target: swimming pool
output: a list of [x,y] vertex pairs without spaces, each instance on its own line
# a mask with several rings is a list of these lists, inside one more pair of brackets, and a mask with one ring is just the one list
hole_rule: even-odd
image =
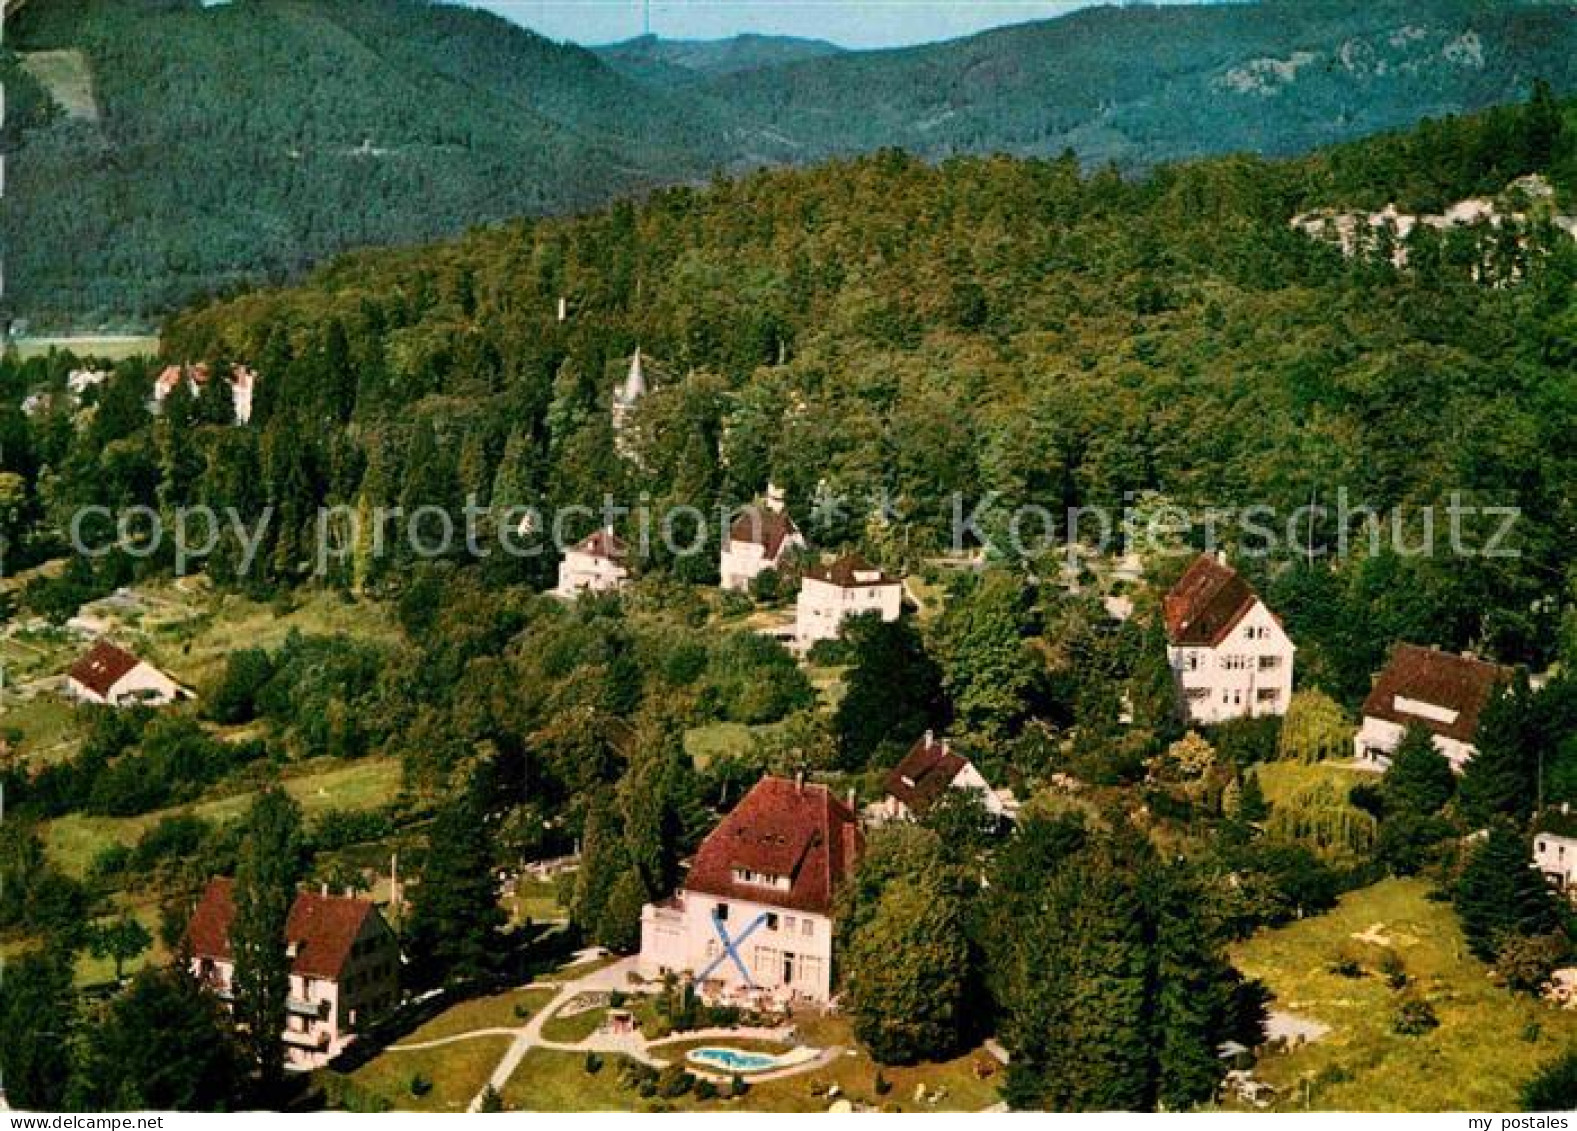
[[695,1064],[731,1073],[749,1074],[796,1065],[816,1056],[817,1050],[800,1047],[792,1049],[781,1055],[777,1055],[720,1047],[706,1047],[688,1051],[685,1058]]

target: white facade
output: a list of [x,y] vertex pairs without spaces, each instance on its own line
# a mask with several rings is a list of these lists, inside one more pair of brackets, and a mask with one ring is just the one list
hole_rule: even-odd
[[1250,608],[1217,645],[1168,645],[1168,659],[1178,681],[1184,717],[1191,724],[1212,724],[1238,718],[1286,714],[1292,691],[1295,646],[1267,606],[1256,598]]
[[560,565],[556,593],[567,600],[586,592],[597,593],[617,591],[626,585],[631,575],[623,563],[623,552],[615,548],[618,544],[611,531],[603,531],[565,551]]
[[1570,892],[1577,878],[1577,837],[1541,832],[1534,835],[1534,862],[1539,871],[1560,891]]
[[[995,791],[970,761],[965,761],[946,787],[952,790],[967,790],[975,792],[987,813],[998,820],[1011,819],[1015,816],[1017,807],[1009,790]],[[910,820],[914,815],[909,805],[889,791],[880,801],[870,806],[867,811],[871,818],[878,823],[896,820]],[[905,783],[913,788],[915,782]]]
[[[1372,716],[1365,716],[1354,740],[1355,763],[1360,768],[1382,773],[1391,765],[1392,756],[1404,737],[1405,728],[1394,722]],[[1449,763],[1453,771],[1460,774],[1476,752],[1476,746],[1439,734],[1432,736],[1433,746]],[[1432,708],[1450,717],[1442,721],[1455,722],[1457,712],[1439,708]],[[1411,712],[1422,716],[1422,709]],[[1415,708],[1429,705],[1415,704]]]
[[897,580],[887,578],[878,570],[856,570],[847,584],[808,575],[804,578],[797,603],[795,633],[797,644],[804,649],[821,640],[836,639],[845,619],[874,611],[886,622],[897,621],[901,614],[902,596],[901,585]]
[[67,677],[67,690],[70,697],[81,702],[119,707],[132,706],[164,706],[188,696],[188,692],[167,675],[145,662],[138,662],[134,667],[119,678],[102,694],[73,677]]
[[721,588],[746,592],[755,578],[768,569],[779,570],[785,557],[793,551],[806,549],[807,542],[784,512],[782,492],[770,487],[765,507],[749,508],[736,519],[722,545],[719,567]]
[[[169,366],[156,379],[153,392],[153,403],[156,410],[161,407],[174,390],[184,386],[194,399],[199,395],[201,386],[208,380],[209,369],[205,362],[195,366]],[[250,367],[236,365],[232,367],[229,381],[233,412],[237,424],[247,424],[252,414],[255,385],[258,376]]]
[[[778,907],[770,902],[772,887],[764,885],[761,902],[679,891],[672,900],[643,907],[640,964],[642,976],[656,979],[669,972],[694,977],[706,972],[705,984],[717,984],[725,994],[760,991],[779,999],[825,1003],[831,996],[833,922],[826,915]],[[749,985],[735,960],[725,952],[716,916],[731,939],[741,939],[735,947],[751,977]]]

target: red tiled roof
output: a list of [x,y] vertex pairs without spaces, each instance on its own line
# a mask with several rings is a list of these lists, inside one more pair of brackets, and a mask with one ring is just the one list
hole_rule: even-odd
[[602,528],[585,538],[573,548],[577,552],[611,560],[621,560],[627,556],[627,547],[623,540],[607,528]]
[[[377,914],[374,904],[366,899],[298,893],[287,918],[286,941],[295,947],[291,971],[299,975],[339,979],[369,915]],[[195,957],[229,961],[231,957],[230,931],[235,915],[233,880],[218,877],[210,881],[188,925],[185,937],[190,953]]]
[[729,528],[729,541],[762,545],[766,560],[776,560],[785,541],[792,535],[798,535],[797,528],[790,517],[782,512],[758,506],[750,506],[741,510]]
[[69,669],[69,677],[102,697],[107,697],[115,684],[140,663],[137,657],[106,640],[100,640]]
[[[702,842],[683,886],[684,890],[799,910],[828,914],[837,887],[854,868],[865,846],[856,815],[825,787],[768,776],[761,779],[746,796]],[[741,882],[734,875],[736,868],[790,879],[789,890]]]
[[[830,583],[841,588],[875,585],[898,585],[898,580],[888,576],[860,556],[852,553],[842,556],[828,566],[814,566],[804,571],[803,577]],[[875,574],[874,579],[861,579],[861,574]]]
[[[1465,743],[1474,743],[1481,712],[1499,685],[1511,680],[1511,669],[1481,660],[1405,643],[1396,646],[1384,670],[1380,673],[1362,707],[1363,716],[1376,718],[1402,726],[1421,725],[1434,734]],[[1457,712],[1456,719],[1450,723],[1396,709],[1395,700],[1398,696]]]
[[1200,554],[1163,599],[1163,614],[1170,643],[1179,646],[1214,646],[1220,643],[1256,603],[1257,597],[1251,587],[1232,569],[1209,554]]
[[962,756],[952,752],[946,742],[936,740],[928,731],[911,749],[901,762],[887,774],[884,785],[888,794],[896,798],[914,812],[922,812],[939,798],[968,763]]
[[[184,378],[197,387],[206,386],[210,376],[210,366],[205,361],[194,364],[171,365],[164,368],[156,380],[157,393],[161,397],[167,396]],[[232,365],[230,371],[231,384],[246,387],[256,380],[256,373],[247,366]]]

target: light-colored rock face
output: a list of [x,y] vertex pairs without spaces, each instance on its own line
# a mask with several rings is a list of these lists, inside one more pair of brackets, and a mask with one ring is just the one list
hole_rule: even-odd
[[1329,48],[1296,50],[1283,57],[1260,57],[1243,60],[1225,70],[1212,81],[1215,88],[1235,94],[1267,98],[1296,91],[1297,82],[1303,74],[1330,70],[1365,79],[1401,78],[1428,74],[1432,71],[1484,71],[1487,61],[1484,41],[1476,31],[1416,24],[1405,24],[1385,32],[1347,38]]

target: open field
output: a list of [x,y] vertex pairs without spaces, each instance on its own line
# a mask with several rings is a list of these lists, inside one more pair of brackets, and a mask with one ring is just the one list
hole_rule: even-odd
[[[84,876],[94,857],[110,844],[134,845],[140,836],[164,817],[186,812],[218,823],[237,819],[246,811],[256,794],[251,791],[126,818],[72,815],[49,822],[45,840],[52,860],[69,874]],[[364,810],[377,808],[393,800],[401,787],[401,766],[393,759],[366,759],[350,763],[326,761],[303,773],[285,779],[280,783],[301,805],[308,819],[329,809]]]
[[1265,798],[1274,805],[1323,782],[1333,783],[1343,796],[1355,785],[1376,783],[1380,778],[1375,773],[1357,768],[1348,762],[1327,762],[1311,763],[1283,760],[1260,764],[1254,768]]
[[21,754],[31,763],[40,765],[62,760],[74,753],[80,743],[76,722],[76,710],[70,702],[55,693],[43,692],[29,699],[18,701],[8,693],[0,706],[0,734],[16,733]]
[[51,350],[69,351],[79,357],[116,361],[136,356],[157,354],[161,342],[157,335],[110,334],[102,335],[83,335],[31,336],[12,339],[11,344],[23,359],[47,355]]
[[91,67],[85,55],[79,50],[68,49],[31,52],[20,54],[21,66],[48,90],[51,96],[70,117],[91,121],[99,120],[99,111],[95,96]]
[[[502,1034],[462,1040],[434,1048],[409,1052],[386,1051],[355,1071],[349,1078],[354,1087],[363,1097],[391,1110],[426,1112],[464,1112],[473,1097],[485,1086],[492,1071],[508,1048],[511,1038]],[[410,1085],[418,1076],[432,1085],[423,1096],[414,1094]]]
[[[1467,952],[1451,905],[1426,898],[1430,885],[1418,879],[1390,879],[1348,895],[1330,913],[1258,935],[1233,949],[1237,962],[1246,974],[1263,979],[1276,995],[1273,1007],[1332,1026],[1321,1040],[1263,1058],[1256,1073],[1279,1089],[1281,1109],[1376,1110],[1515,1111],[1520,1084],[1577,1041],[1577,1013],[1560,1011],[1491,984],[1486,967]],[[1428,999],[1439,1019],[1439,1028],[1419,1036],[1398,1035],[1391,1026],[1401,997],[1373,967],[1387,948],[1404,961],[1410,984],[1406,989]],[[1340,951],[1355,949],[1364,956],[1365,976],[1352,978],[1329,969]],[[1388,948],[1359,942],[1353,936],[1366,933],[1388,940]]]
[[400,1039],[396,1044],[405,1045],[437,1040],[480,1029],[521,1027],[551,1000],[555,991],[550,987],[528,987],[460,1002]]

